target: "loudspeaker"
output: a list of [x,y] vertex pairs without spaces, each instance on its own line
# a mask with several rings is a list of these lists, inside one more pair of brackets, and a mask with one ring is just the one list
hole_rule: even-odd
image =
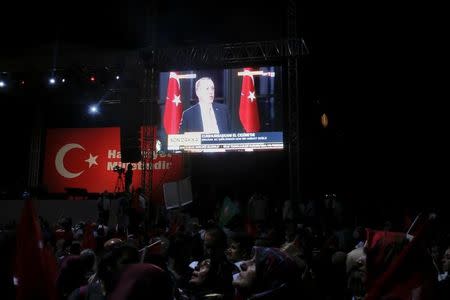
[[138,63],[139,57],[133,54],[126,58],[127,59],[126,64],[120,79],[120,90],[121,100],[119,117],[120,115],[120,124],[121,162],[138,162],[142,159],[141,155],[140,128],[144,117],[143,110],[143,106],[140,100],[143,96],[144,70],[142,65]]
[[137,126],[130,127],[129,126],[125,127],[121,127],[120,130],[121,157],[121,162],[138,162],[142,159],[141,155],[140,134],[140,128]]

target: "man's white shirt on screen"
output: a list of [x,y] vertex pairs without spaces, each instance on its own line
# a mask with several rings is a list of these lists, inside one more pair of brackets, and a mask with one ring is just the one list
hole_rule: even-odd
[[201,103],[200,101],[201,118],[202,116],[203,132],[206,133],[219,133],[219,130],[215,116],[212,104],[210,103]]

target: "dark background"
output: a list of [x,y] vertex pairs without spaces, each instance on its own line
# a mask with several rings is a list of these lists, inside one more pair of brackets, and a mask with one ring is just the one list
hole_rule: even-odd
[[[426,87],[432,73],[425,67],[435,64],[437,52],[429,49],[439,48],[442,38],[439,32],[437,8],[429,11],[423,7],[395,7],[391,4],[329,3],[323,1],[297,2],[297,35],[304,38],[311,54],[303,60],[300,86],[304,89],[302,126],[304,162],[304,191],[309,192],[334,190],[362,206],[368,203],[382,208],[411,206],[424,207],[439,206],[442,201],[436,191],[444,183],[441,174],[445,171],[442,161],[437,158],[440,147],[433,141],[445,140],[445,135],[439,134],[445,116],[435,103],[432,90]],[[44,74],[58,60],[58,52],[44,53],[45,45],[84,45],[99,52],[114,50],[131,50],[149,46],[175,46],[280,39],[287,37],[285,1],[265,2],[253,1],[133,1],[117,4],[113,3],[95,4],[86,1],[62,2],[51,4],[12,4],[1,8],[0,17],[2,32],[0,54],[0,71],[20,70],[26,78]],[[85,103],[103,92],[99,88],[81,84],[67,91],[49,90],[42,82],[22,91],[0,92],[3,114],[1,118],[3,171],[2,187],[17,188],[26,183],[30,131],[35,110],[39,108],[45,111],[45,125],[58,127],[80,124],[85,127],[120,124],[123,120],[116,117],[118,106],[108,108],[97,120],[85,114]],[[255,163],[276,161],[266,171],[261,165],[254,168],[256,174],[267,172],[286,174],[286,161],[281,158],[284,168],[276,169],[280,161],[278,157],[271,160],[255,158]],[[330,123],[326,130],[320,127],[320,116],[324,111],[328,114]],[[216,158],[207,158],[214,163],[218,163]],[[229,156],[224,163],[236,158]]]

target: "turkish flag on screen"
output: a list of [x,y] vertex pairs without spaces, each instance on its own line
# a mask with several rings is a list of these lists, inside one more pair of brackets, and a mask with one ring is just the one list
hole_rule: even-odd
[[179,127],[182,115],[182,104],[181,100],[179,79],[178,78],[176,72],[170,72],[167,89],[167,94],[165,103],[164,120],[164,127],[167,134],[178,134],[179,130]]
[[[255,94],[255,91],[253,75],[244,75],[243,77],[241,94],[240,101],[239,116],[245,132],[257,132],[260,130],[260,126],[258,106]],[[250,68],[244,68],[244,72],[253,70]]]

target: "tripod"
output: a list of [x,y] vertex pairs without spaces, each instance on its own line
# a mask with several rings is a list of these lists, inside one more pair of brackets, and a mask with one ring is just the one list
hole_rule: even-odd
[[124,192],[125,190],[124,182],[123,180],[122,173],[119,173],[117,178],[115,187],[114,192],[117,193]]

